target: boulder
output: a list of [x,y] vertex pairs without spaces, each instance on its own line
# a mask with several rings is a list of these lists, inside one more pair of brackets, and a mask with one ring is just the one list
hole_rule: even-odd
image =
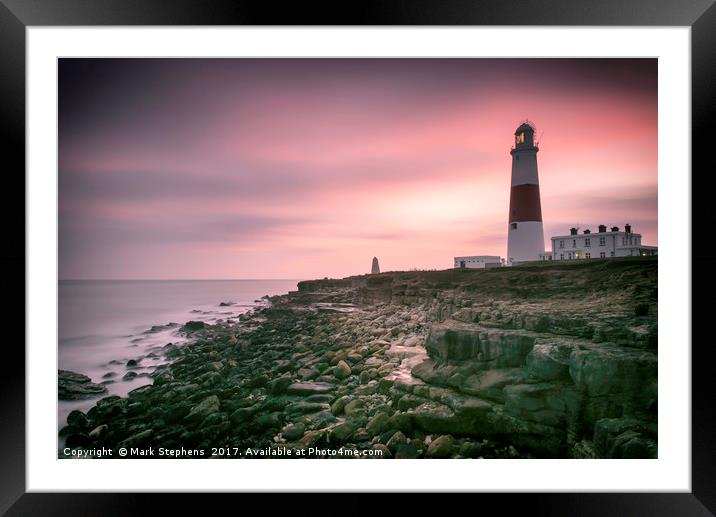
[[204,329],[206,326],[205,322],[192,320],[193,321],[190,321],[186,322],[182,328],[184,331],[188,331],[191,332]]
[[305,425],[301,423],[294,424],[290,424],[283,428],[281,432],[283,438],[289,441],[294,441],[301,438],[304,434],[306,429]]
[[480,371],[466,378],[459,386],[459,390],[465,393],[502,401],[504,399],[503,388],[507,385],[524,382],[528,376],[527,372],[522,368],[507,368],[505,369],[493,369]]
[[341,380],[346,378],[351,375],[351,368],[344,360],[340,360],[334,369],[333,374],[336,378]]
[[192,408],[185,418],[186,421],[201,421],[211,414],[216,412],[219,410],[220,404],[219,398],[215,395],[211,395]]
[[271,394],[276,395],[280,395],[286,393],[287,389],[292,383],[291,377],[280,377],[271,382],[270,390]]
[[356,398],[352,400],[345,405],[343,410],[346,415],[350,416],[357,413],[365,411],[365,402],[361,399]]
[[392,454],[386,445],[378,443],[371,446],[371,450],[377,452],[369,457],[373,458],[388,459],[394,458]]
[[395,459],[415,459],[419,457],[420,453],[413,443],[399,444],[395,449]]
[[153,433],[153,429],[148,429],[141,432],[135,434],[118,443],[117,448],[126,448],[137,447],[147,442],[151,437]]
[[324,382],[309,382],[305,383],[292,383],[287,387],[286,392],[289,395],[310,395],[315,394],[328,393],[334,390],[335,386],[332,384]]
[[450,458],[454,452],[455,444],[454,438],[450,435],[441,435],[430,443],[426,454],[428,458]]
[[68,414],[67,419],[67,423],[68,425],[78,429],[86,429],[89,424],[87,417],[82,411],[78,410],[73,410]]
[[644,423],[632,418],[605,418],[596,422],[594,430],[594,449],[601,458],[657,458],[657,450],[655,441],[648,437],[649,433]]
[[473,359],[482,362],[489,362],[491,367],[515,367],[524,365],[526,355],[531,351],[535,341],[535,335],[526,332],[482,327],[481,325],[465,323],[450,320],[443,323],[433,324],[428,335],[425,347],[430,357],[443,361],[453,360],[460,361]]
[[389,422],[390,418],[387,414],[383,412],[379,412],[369,421],[366,427],[366,431],[372,436],[378,435],[386,431],[389,427]]
[[358,428],[357,424],[350,421],[346,421],[332,428],[329,433],[329,439],[330,443],[335,444],[340,444],[345,443]]
[[407,437],[400,431],[396,431],[390,438],[387,442],[386,445],[391,452],[395,452],[400,444],[401,445],[407,444]]
[[559,342],[546,342],[538,341],[530,352],[526,358],[527,369],[532,376],[542,380],[560,380],[569,379],[569,373],[570,355],[575,348],[575,346],[570,345]]
[[107,393],[107,386],[92,383],[90,378],[82,374],[65,370],[58,370],[58,398],[61,400],[78,400],[96,397],[103,394]]
[[337,416],[343,413],[345,407],[352,399],[348,396],[343,396],[332,403],[331,408],[331,413]]

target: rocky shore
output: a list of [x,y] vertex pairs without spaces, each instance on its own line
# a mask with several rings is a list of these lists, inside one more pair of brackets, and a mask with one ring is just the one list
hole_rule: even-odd
[[[237,322],[187,322],[179,331],[190,338],[187,344],[168,347],[164,352],[172,363],[160,366],[151,375],[154,383],[131,391],[126,398],[111,396],[101,399],[86,413],[72,411],[60,433],[71,451],[111,449],[115,458],[120,447],[211,450],[215,447],[235,448],[243,458],[247,449],[262,450],[373,451],[372,458],[653,458],[657,456],[657,257],[642,258],[584,261],[496,269],[399,272],[301,282],[295,292],[271,298],[271,304],[241,316]],[[77,456],[60,450],[60,457]],[[315,456],[334,457],[318,451]]]

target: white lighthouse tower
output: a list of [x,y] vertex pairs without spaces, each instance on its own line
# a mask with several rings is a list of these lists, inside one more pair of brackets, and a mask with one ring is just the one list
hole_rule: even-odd
[[511,149],[512,161],[511,187],[509,213],[507,262],[511,263],[538,260],[545,249],[538,176],[537,157],[538,148],[534,141],[535,127],[531,122],[526,121],[517,128],[515,135],[515,146]]

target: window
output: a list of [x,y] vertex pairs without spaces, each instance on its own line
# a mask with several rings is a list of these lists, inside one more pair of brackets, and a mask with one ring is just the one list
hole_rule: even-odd
[[564,240],[560,240],[559,248],[560,246],[560,248],[564,248]]
[[564,260],[564,254],[560,254],[560,260]]
[[587,252],[586,254],[585,252],[585,257],[586,259],[590,259],[591,257],[591,253]]
[[517,229],[517,224],[518,223],[514,222],[512,223],[511,224],[511,228],[513,229]]
[[611,251],[610,254],[611,257],[614,257],[615,255],[614,251]]
[[589,247],[591,246],[590,242],[590,238],[585,238],[585,242],[584,245],[585,247]]
[[568,254],[568,259],[571,260],[572,258],[572,254],[570,251]]
[[577,244],[575,243],[577,243],[576,239],[574,240],[573,241],[573,248],[576,248]]
[[606,245],[605,238],[606,237],[600,237],[599,240],[599,246],[604,246]]
[[605,258],[605,252],[600,252],[600,258]]

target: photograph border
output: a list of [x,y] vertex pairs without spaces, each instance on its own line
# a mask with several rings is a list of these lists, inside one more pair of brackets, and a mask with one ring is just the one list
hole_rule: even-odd
[[[218,2],[207,10],[201,2],[110,1],[89,3],[73,0],[24,2],[20,0],[0,0],[1,83],[3,114],[3,151],[13,164],[6,176],[6,193],[25,192],[24,178],[10,171],[25,165],[25,30],[27,26],[50,25],[450,25],[685,25],[692,29],[692,159],[696,164],[710,152],[708,139],[716,94],[716,9],[711,2],[661,2],[645,10],[634,0],[626,2],[528,2],[517,4],[502,2],[415,2],[399,4],[365,2],[350,16],[319,7],[295,6],[282,11],[272,11],[268,5],[262,10],[243,2]],[[708,515],[716,507],[714,422],[708,377],[710,349],[693,349],[692,384],[692,494],[538,494],[526,496],[495,496],[508,508],[523,505],[533,513],[600,515],[619,512],[634,515]],[[122,508],[136,508],[138,497],[122,494],[77,496],[73,494],[25,494],[25,409],[24,352],[8,338],[5,361],[14,366],[6,372],[3,394],[3,464],[0,493],[0,510],[16,515],[32,513],[51,514],[70,511],[87,513],[112,507],[112,514],[123,514]],[[2,260],[8,272],[7,287],[25,296],[22,276],[13,272],[25,269],[24,195],[11,195],[3,207],[6,222],[19,223],[7,225]],[[715,264],[713,256],[702,248],[692,253],[694,272],[698,273]],[[7,316],[11,322],[19,321],[25,305],[16,303]],[[704,321],[706,305],[693,304],[695,322]],[[706,276],[694,289],[694,294],[710,290],[711,280]],[[691,216],[693,220],[708,221],[712,218],[696,209]],[[141,505],[146,505],[148,496],[143,495]]]

